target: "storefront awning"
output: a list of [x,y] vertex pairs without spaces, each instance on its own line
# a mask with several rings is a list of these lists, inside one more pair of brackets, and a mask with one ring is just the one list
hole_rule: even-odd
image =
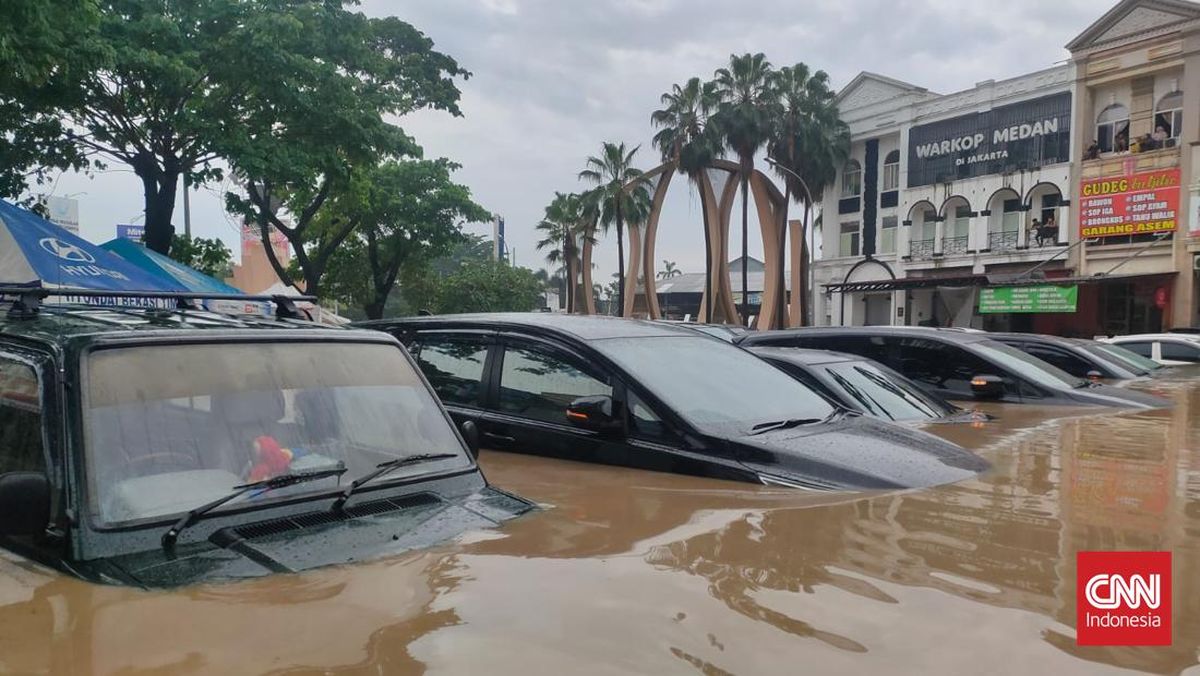
[[1068,285],[1091,284],[1151,277],[1158,277],[1175,275],[1176,271],[1163,271],[1158,273],[1061,277],[1019,277],[1015,275],[994,274],[990,275],[967,275],[936,277],[911,277],[896,279],[865,281],[825,284],[824,288],[830,292],[848,293],[894,291],[942,287],[1024,286],[1033,285]]

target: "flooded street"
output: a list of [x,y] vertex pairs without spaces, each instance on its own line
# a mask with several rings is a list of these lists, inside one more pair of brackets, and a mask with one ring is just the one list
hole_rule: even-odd
[[[1188,373],[1152,383],[1155,391],[1176,401],[1174,409],[1142,413],[1005,406],[992,423],[933,427],[934,432],[977,450],[995,466],[977,479],[938,488],[886,494],[817,494],[484,451],[483,466],[492,483],[546,505],[545,510],[439,548],[382,560],[248,582],[149,592],[87,584],[4,554],[0,562],[0,671],[7,673],[421,673],[640,673],[765,674],[806,672],[971,673],[1097,673],[1130,669],[1158,673],[1200,673],[1200,416],[1200,380]],[[1076,550],[1165,549],[1173,552],[1174,645],[1160,648],[1075,646]]]

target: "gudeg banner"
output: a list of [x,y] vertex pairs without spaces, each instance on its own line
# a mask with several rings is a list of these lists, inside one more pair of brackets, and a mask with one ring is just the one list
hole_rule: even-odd
[[1080,195],[1080,234],[1082,238],[1090,238],[1171,232],[1178,229],[1181,177],[1179,167],[1115,177],[1086,180],[1081,182]]

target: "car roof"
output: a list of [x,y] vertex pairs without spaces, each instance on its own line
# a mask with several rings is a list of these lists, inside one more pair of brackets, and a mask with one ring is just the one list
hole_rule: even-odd
[[803,365],[818,365],[856,361],[867,361],[865,357],[833,351],[815,349],[769,346],[751,346],[746,349],[762,357],[775,358]]
[[0,336],[16,337],[43,343],[55,344],[78,338],[100,337],[158,332],[185,333],[218,331],[233,332],[289,329],[303,331],[327,331],[345,333],[346,329],[300,320],[270,318],[258,316],[232,316],[201,310],[172,310],[125,307],[102,307],[90,305],[42,305],[35,315],[24,317],[10,316],[0,306]]
[[996,340],[1003,342],[1007,339],[1046,343],[1069,347],[1079,345],[1076,341],[1085,339],[1071,339],[1059,336],[1035,333],[1009,332],[989,332],[988,336]]
[[423,316],[371,321],[352,324],[357,327],[384,330],[395,328],[450,328],[501,329],[524,328],[532,331],[564,334],[583,341],[630,337],[652,337],[675,336],[700,337],[694,330],[665,323],[615,317],[603,315],[582,315],[543,312],[521,313],[514,312]]
[[1181,333],[1147,333],[1143,334],[1135,334],[1115,336],[1106,340],[1113,342],[1153,340],[1177,340],[1185,342],[1194,343],[1200,342],[1200,335]]
[[750,333],[741,340],[747,345],[768,341],[773,338],[796,336],[810,336],[824,334],[861,335],[867,336],[888,335],[897,335],[927,338],[934,336],[947,342],[962,343],[971,343],[990,340],[990,334],[985,332],[949,327],[872,326],[860,327],[845,327],[823,326],[773,330]]

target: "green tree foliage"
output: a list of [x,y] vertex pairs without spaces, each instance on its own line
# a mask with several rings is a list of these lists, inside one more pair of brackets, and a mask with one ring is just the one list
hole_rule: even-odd
[[586,162],[586,168],[579,175],[580,179],[596,186],[586,199],[594,202],[598,210],[598,221],[607,229],[616,227],[618,247],[618,281],[621,290],[618,296],[618,305],[623,308],[625,267],[624,262],[623,230],[625,222],[642,222],[649,214],[651,199],[645,183],[639,180],[643,172],[633,166],[633,160],[640,147],[628,149],[624,143],[604,142],[599,156],[590,156]]
[[232,255],[230,250],[220,239],[190,238],[185,235],[175,235],[172,239],[170,256],[177,261],[212,277],[223,280],[231,275],[231,265]]
[[[256,224],[265,241],[272,226],[291,242],[306,292],[321,295],[320,283],[334,255],[364,218],[353,206],[361,201],[363,186],[370,183],[357,175],[374,171],[383,160],[419,156],[421,151],[389,118],[427,107],[459,115],[457,78],[469,75],[452,58],[434,50],[432,41],[410,25],[393,17],[375,19],[345,10],[341,1],[313,2],[283,18],[287,30],[272,31],[270,47],[246,54],[251,80],[241,104],[247,123],[227,135],[221,149],[245,189],[245,194],[227,194],[227,205]],[[268,249],[277,273],[284,272]]]
[[468,261],[440,282],[434,311],[441,314],[479,312],[532,311],[543,303],[543,286],[532,271],[526,268],[510,266],[504,262],[486,261]]
[[[579,309],[577,300],[580,245],[589,242],[594,243],[591,225],[587,217],[584,198],[580,195],[556,192],[554,200],[545,208],[544,217],[535,227],[542,237],[535,245],[539,251],[546,250],[546,261],[554,265],[561,266],[566,274],[562,280],[565,293],[566,308],[568,312],[575,312]],[[544,284],[550,280],[539,277]]]
[[468,188],[451,181],[451,172],[459,166],[445,159],[390,161],[357,175],[351,192],[359,198],[347,207],[350,212],[340,217],[358,219],[359,229],[335,252],[330,265],[331,291],[346,302],[361,304],[368,319],[381,318],[390,295],[405,266],[427,268],[432,260],[449,253],[462,239],[461,224],[488,220],[490,214],[472,200]]

